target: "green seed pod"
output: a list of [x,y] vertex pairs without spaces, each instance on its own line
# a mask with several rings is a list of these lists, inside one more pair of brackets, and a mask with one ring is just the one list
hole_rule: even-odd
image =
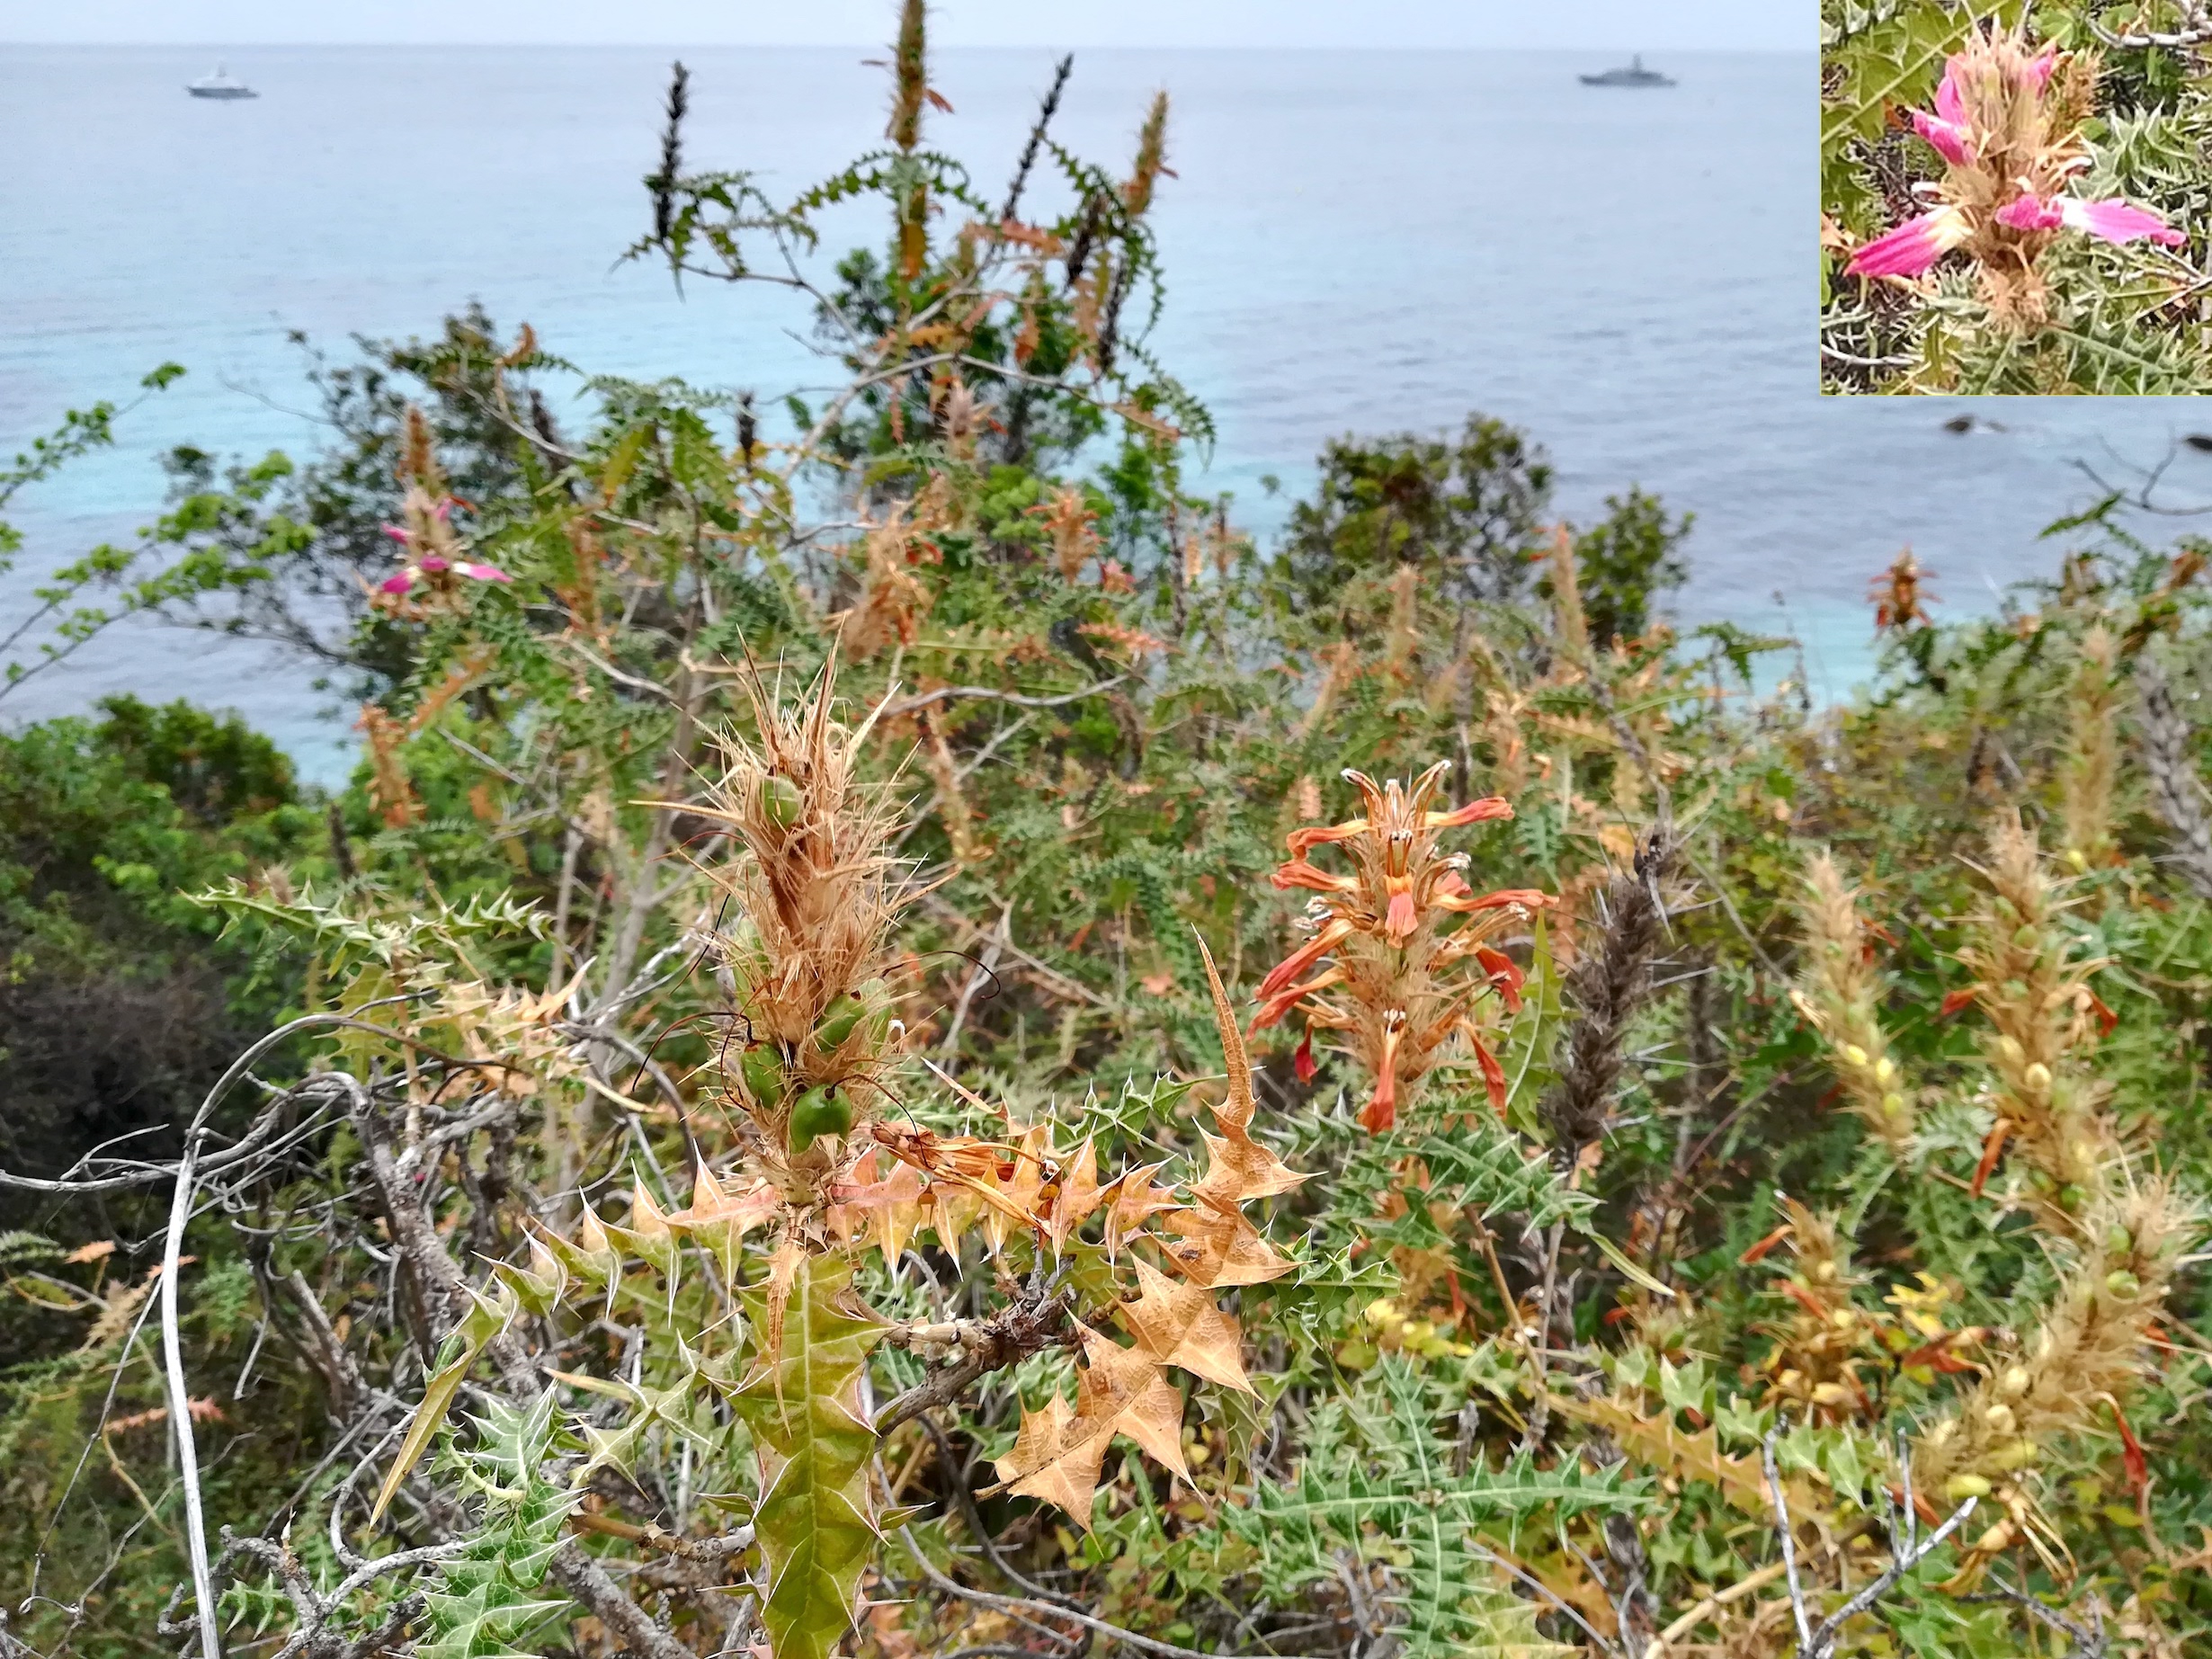
[[785,1093],[786,1083],[782,1061],[772,1045],[763,1044],[742,1052],[740,1068],[745,1086],[754,1101],[762,1110],[772,1111],[779,1106]]
[[1982,1460],[1985,1467],[2006,1473],[2015,1472],[2036,1461],[2038,1449],[2034,1441],[2025,1437],[2000,1441],[1985,1453]]
[[865,1003],[856,996],[849,995],[817,1025],[813,1034],[813,1041],[817,1051],[825,1054],[835,1050],[845,1042],[868,1010]]
[[793,1105],[788,1127],[788,1144],[792,1155],[802,1154],[822,1135],[842,1136],[851,1129],[853,1116],[849,1102],[827,1089],[819,1087],[807,1091]]
[[2087,1195],[2078,1185],[2068,1184],[2060,1190],[2058,1200],[2061,1208],[2070,1213],[2078,1210],[2085,1200]]
[[803,798],[798,786],[792,780],[779,774],[771,774],[763,779],[761,788],[761,798],[763,813],[777,827],[788,831],[798,823],[803,808]]
[[2106,1243],[2107,1253],[2113,1256],[2128,1256],[2134,1252],[2134,1238],[2128,1228],[2124,1224],[2115,1223],[2109,1229]]
[[2035,949],[2040,942],[2040,932],[2031,924],[2024,923],[2014,932],[2011,941],[2013,947],[2023,950]]
[[1946,1485],[1946,1495],[1952,1503],[1958,1503],[1968,1497],[1987,1497],[1992,1490],[1992,1485],[1987,1479],[1978,1475],[1960,1474],[1951,1477]]
[[2141,1295],[2142,1286],[2137,1275],[2123,1268],[2109,1273],[2105,1280],[2105,1288],[2117,1297],[2131,1299]]

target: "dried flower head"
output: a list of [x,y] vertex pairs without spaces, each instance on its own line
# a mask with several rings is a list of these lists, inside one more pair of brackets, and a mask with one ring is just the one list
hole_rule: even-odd
[[[1488,941],[1551,901],[1541,892],[1517,888],[1475,896],[1460,874],[1467,860],[1440,850],[1440,831],[1512,817],[1512,807],[1501,798],[1482,798],[1446,813],[1428,809],[1449,763],[1438,763],[1407,786],[1394,779],[1381,785],[1355,770],[1343,773],[1362,796],[1366,816],[1332,826],[1302,826],[1287,837],[1291,857],[1271,878],[1279,889],[1304,888],[1316,895],[1307,912],[1314,936],[1276,967],[1259,986],[1255,1032],[1301,1009],[1309,1030],[1300,1050],[1299,1071],[1310,1076],[1312,1029],[1339,1032],[1345,1048],[1375,1081],[1360,1120],[1371,1131],[1389,1128],[1418,1084],[1448,1057],[1450,1039],[1465,1037],[1495,1108],[1503,1113],[1504,1073],[1473,1017],[1477,1001],[1494,990],[1509,1010],[1518,1009],[1521,971]],[[1351,859],[1353,873],[1336,876],[1310,863],[1307,852],[1325,843],[1341,845]],[[1326,957],[1332,964],[1311,978],[1304,977]]]
[[1875,1322],[1853,1306],[1852,1290],[1861,1280],[1852,1276],[1848,1248],[1839,1235],[1833,1217],[1817,1214],[1795,1200],[1784,1198],[1785,1224],[1753,1250],[1762,1256],[1767,1246],[1786,1237],[1792,1255],[1773,1288],[1794,1305],[1790,1317],[1762,1327],[1777,1343],[1762,1367],[1769,1378],[1766,1402],[1786,1404],[1789,1414],[1824,1423],[1846,1423],[1865,1409],[1869,1396],[1858,1374],[1867,1360]]
[[1976,1001],[1993,1026],[1984,1046],[1996,1079],[1998,1116],[1976,1185],[1986,1178],[2008,1138],[2032,1165],[2030,1198],[2047,1219],[2063,1226],[2096,1192],[2116,1150],[2111,1126],[2100,1110],[2104,1090],[2088,1076],[2074,1053],[2090,1040],[2092,1029],[2109,1030],[2115,1019],[2088,985],[2087,975],[2099,964],[2079,960],[2073,941],[2059,924],[2060,892],[2043,865],[2035,836],[2010,809],[1997,816],[1989,836],[1988,894],[1971,920],[1969,941],[1959,953],[1977,982],[1946,997],[1946,1011]]
[[2163,1182],[2151,1182],[2101,1200],[2085,1216],[2080,1253],[2037,1329],[2015,1354],[1999,1359],[1954,1414],[1935,1423],[1913,1451],[1914,1491],[1948,1508],[1970,1496],[1996,1500],[2002,1515],[1975,1540],[1961,1568],[1964,1576],[2025,1535],[2032,1544],[2036,1521],[2020,1485],[2050,1439],[2115,1424],[2134,1458],[2140,1458],[2124,1414],[2128,1395],[2145,1369],[2145,1341],[2164,1301],[2177,1259],[2197,1228],[2197,1219]]
[[1985,295],[1997,315],[2028,325],[2044,321],[2047,296],[2036,263],[2061,230],[2075,230],[2117,245],[2145,237],[2175,247],[2187,239],[2154,212],[2116,200],[2089,201],[2066,194],[2070,183],[2090,165],[2082,130],[2098,70],[2092,56],[2060,53],[2053,44],[2031,50],[2019,31],[1976,31],[1949,61],[1931,111],[1912,111],[1913,128],[1947,163],[1942,181],[1922,188],[1937,205],[1858,249],[1846,266],[1846,275],[1910,277],[1926,272],[1949,249],[1964,248],[1980,267]]
[[869,1119],[874,1075],[884,1057],[892,999],[885,985],[890,925],[908,896],[887,845],[896,819],[885,789],[861,782],[855,770],[867,727],[850,732],[832,718],[834,656],[799,707],[785,708],[754,675],[746,681],[757,718],[757,745],[733,735],[723,738],[725,770],[702,813],[727,825],[743,851],[708,871],[743,919],[717,936],[718,950],[735,983],[732,1096],[762,1131],[771,1175],[797,1174],[818,1187],[835,1168],[837,1149]]
[[2067,745],[2062,766],[2064,854],[2076,871],[2107,861],[2111,853],[2112,795],[2117,773],[2116,691],[2117,641],[2102,623],[2095,623],[2083,634],[2068,699]]
[[1169,96],[1164,90],[1156,93],[1140,132],[1137,155],[1129,180],[1123,185],[1123,200],[1130,217],[1140,217],[1149,210],[1158,177],[1164,174],[1170,178],[1177,176],[1165,165],[1165,138],[1169,109]]
[[1876,626],[1878,630],[1904,632],[1917,625],[1926,628],[1931,620],[1925,605],[1936,597],[1923,590],[1922,580],[1933,574],[1920,566],[1909,547],[1869,585],[1869,597],[1876,605]]
[[1858,890],[1847,883],[1833,857],[1824,849],[1807,860],[1806,892],[1799,907],[1806,935],[1806,963],[1800,985],[1791,992],[1791,1001],[1828,1043],[1830,1064],[1850,1107],[1901,1156],[1908,1149],[1914,1127],[1914,1111],[1878,1017],[1882,979],[1873,966],[1871,941],[1858,910]]

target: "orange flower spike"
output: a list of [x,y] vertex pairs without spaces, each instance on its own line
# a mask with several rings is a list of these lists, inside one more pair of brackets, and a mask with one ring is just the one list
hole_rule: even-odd
[[1353,932],[1353,923],[1342,918],[1335,918],[1319,930],[1314,938],[1277,965],[1261,983],[1256,994],[1261,1002],[1269,1001]]

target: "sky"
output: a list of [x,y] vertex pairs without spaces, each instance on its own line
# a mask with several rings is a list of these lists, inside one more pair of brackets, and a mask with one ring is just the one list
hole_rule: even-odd
[[[1723,49],[1811,50],[1815,41],[1811,0],[934,0],[932,36],[941,46],[1271,48],[1537,48],[1654,51]],[[878,43],[890,33],[891,0],[0,0],[0,43],[189,44],[384,43],[843,45]]]

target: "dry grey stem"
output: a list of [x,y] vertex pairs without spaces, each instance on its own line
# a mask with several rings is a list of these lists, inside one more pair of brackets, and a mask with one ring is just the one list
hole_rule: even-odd
[[2136,677],[2140,701],[2143,747],[2158,812],[2174,837],[2173,860],[2195,893],[2212,899],[2212,821],[2208,821],[2202,789],[2190,753],[2190,728],[2178,709],[2163,671],[2145,656],[2138,664]]

